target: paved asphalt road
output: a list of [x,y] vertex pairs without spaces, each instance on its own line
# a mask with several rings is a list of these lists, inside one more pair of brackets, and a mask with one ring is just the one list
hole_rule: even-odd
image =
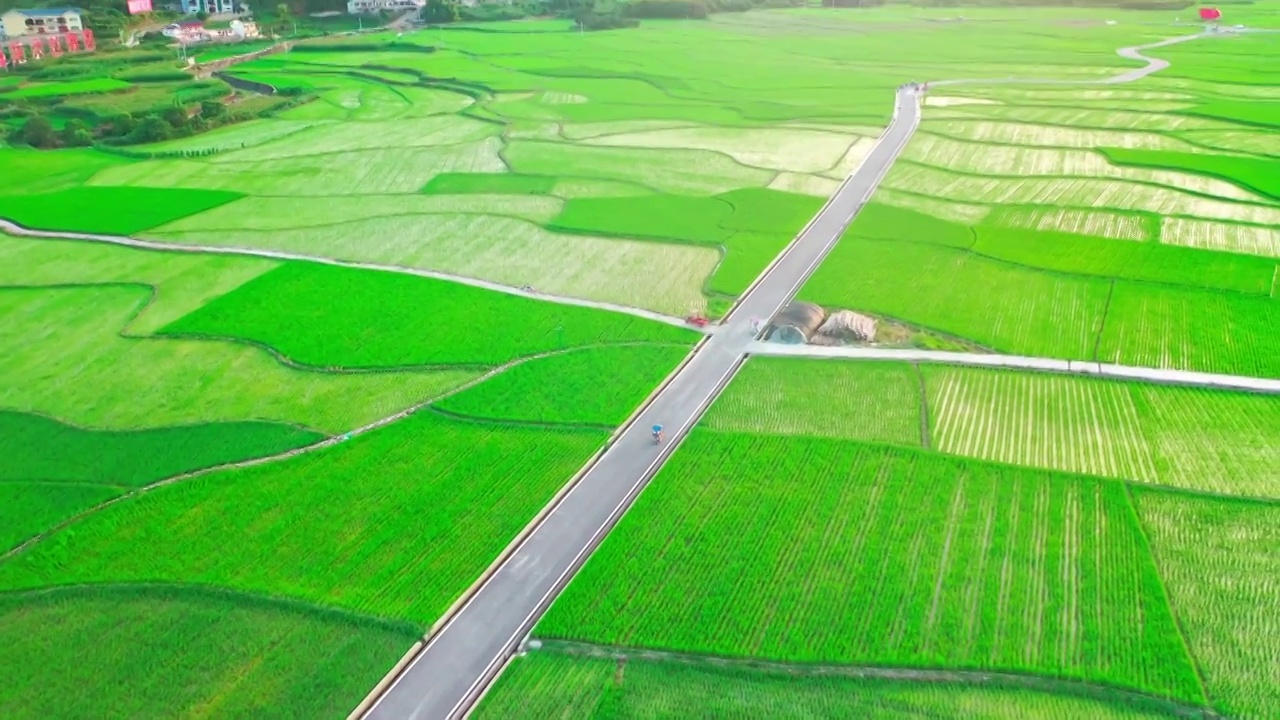
[[[918,122],[918,102],[912,91],[899,91],[895,119],[870,155],[765,277],[748,293],[723,327],[717,331],[592,468],[464,606],[433,638],[365,716],[369,720],[438,720],[462,715],[579,566],[738,368],[752,339],[751,318],[767,319],[788,302],[851,221],[912,134]],[[650,427],[662,423],[670,438],[660,447],[651,443]]]

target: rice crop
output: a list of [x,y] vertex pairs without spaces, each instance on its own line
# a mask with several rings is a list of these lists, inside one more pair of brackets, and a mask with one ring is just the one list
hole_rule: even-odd
[[886,177],[887,187],[895,190],[936,195],[954,200],[995,204],[1028,204],[1143,211],[1166,215],[1187,215],[1233,222],[1261,224],[1280,224],[1280,207],[1206,198],[1173,188],[1119,180],[1084,178],[1013,178],[964,175],[926,166],[907,163],[895,166]]
[[6,90],[1,97],[6,100],[56,97],[71,95],[114,92],[128,89],[132,87],[130,83],[112,78],[103,78],[45,83],[31,83],[14,90]]
[[1121,484],[974,463],[908,450],[832,440],[694,431],[537,625],[534,635],[615,645],[807,663],[1011,670],[1092,681],[1199,704],[1205,699]]
[[829,197],[837,191],[842,181],[824,176],[782,172],[777,174],[774,178],[766,187],[771,189],[823,198]]
[[922,368],[928,385],[930,432],[933,446],[940,451],[1020,465],[1049,468],[1149,482],[1157,481],[1157,471],[1149,450],[1138,411],[1125,384],[1102,381],[1091,382],[1077,377],[927,366]]
[[501,126],[452,115],[419,118],[342,123],[323,123],[254,148],[219,154],[209,160],[214,164],[262,161],[321,154],[327,155],[383,148],[409,148],[456,145],[475,143],[500,134]]
[[6,551],[61,522],[70,517],[122,493],[124,489],[107,485],[80,485],[45,482],[6,481],[0,482],[0,551]]
[[883,185],[874,194],[874,201],[881,204],[923,213],[949,222],[967,224],[976,224],[990,214],[992,207],[985,205],[978,205],[951,201],[923,195],[910,191],[896,191]]
[[272,118],[251,120],[215,129],[206,133],[190,137],[144,145],[137,148],[138,150],[159,153],[223,151],[248,147],[253,147],[289,136],[320,124],[323,121],[292,121]]
[[[1175,113],[1143,111],[1144,106],[1135,103],[1133,111],[1084,107],[1037,107],[1020,104],[1016,105],[1005,104],[975,108],[967,108],[967,112],[988,118],[1039,125],[1066,126],[1112,130],[1129,130],[1161,132],[1208,129],[1231,129],[1233,124]],[[1072,102],[1072,98],[1061,98],[1066,102]]]
[[163,333],[243,339],[271,347],[296,362],[318,367],[360,368],[456,365],[496,365],[540,352],[609,343],[646,342],[688,344],[696,337],[691,331],[657,322],[579,306],[543,302],[446,281],[307,263],[288,263],[216,299],[165,328]]
[[1187,642],[1204,679],[1207,693],[1218,710],[1236,718],[1266,718],[1280,705],[1280,663],[1276,663],[1276,638],[1280,636],[1280,618],[1274,610],[1280,606],[1280,557],[1275,550],[1280,544],[1280,510],[1276,505],[1148,491],[1135,491],[1135,502],[1174,612],[1178,615]]
[[[1025,466],[1090,474],[1230,495],[1280,498],[1280,400],[1272,396],[1201,388],[1115,381],[1061,374],[923,364],[916,371],[909,363],[757,357],[748,362],[708,412],[704,421],[708,429],[848,439],[929,447],[946,453]],[[928,426],[922,427],[922,410],[927,410]]]
[[724,155],[707,151],[591,147],[532,141],[511,141],[502,154],[514,172],[547,175],[568,175],[639,183],[661,192],[695,195],[710,195],[744,187],[764,187],[772,177],[771,171],[744,166]]
[[1097,357],[1101,362],[1263,377],[1280,377],[1280,341],[1274,331],[1280,321],[1280,305],[1270,299],[1191,289],[1117,282],[1098,344]]
[[1103,147],[1102,151],[1111,163],[1144,168],[1168,169],[1191,172],[1216,177],[1275,200],[1280,200],[1280,179],[1276,172],[1276,160],[1257,157],[1220,155],[1222,154],[1161,152],[1108,148]]
[[348,374],[319,373],[286,368],[263,349],[236,342],[144,337],[135,339],[118,334],[151,297],[148,287],[88,286],[52,289],[0,289],[0,373],[7,381],[0,385],[0,405],[14,411],[47,414],[73,424],[118,430],[251,419],[301,425],[335,434],[392,414],[408,405],[428,399],[475,376],[476,371],[458,370]]
[[156,585],[58,589],[0,596],[0,661],[9,669],[0,696],[7,717],[18,720],[58,717],[134,717],[197,716],[211,711],[222,717],[259,717],[265,710],[302,717],[325,717],[346,714],[417,637],[413,628],[362,617],[325,612],[309,607],[213,590]]
[[269,456],[321,440],[324,435],[287,425],[258,422],[239,422],[169,427],[129,432],[107,431],[76,427],[42,416],[0,410],[0,450],[7,460],[0,472],[0,481],[26,480],[59,483],[64,487],[77,483],[112,486],[138,486],[185,472],[255,457]]
[[[977,239],[972,248],[976,253],[1022,265],[1063,272],[1164,283],[1266,296],[1271,288],[1275,261],[1259,257],[1202,250],[1148,242],[1119,242],[1098,237],[1058,232],[1021,230],[983,224],[976,229]],[[993,221],[1002,223],[1008,217],[1024,211],[1011,210],[999,212]]]
[[230,202],[242,196],[232,191],[153,188],[76,187],[40,194],[0,195],[0,217],[30,228],[124,235],[135,233]]
[[482,141],[442,147],[381,148],[330,154],[214,163],[203,160],[156,160],[109,168],[96,175],[89,184],[93,186],[127,186],[136,194],[140,188],[197,188],[229,190],[251,195],[282,195],[313,197],[353,194],[416,193],[437,174],[449,172],[485,173],[503,172],[505,168],[499,154],[502,144],[499,138],[489,138]]
[[947,717],[962,707],[966,716],[999,720],[1021,720],[1028,717],[1087,717],[1099,720],[1167,718],[1163,704],[1118,693],[1089,697],[1010,685],[882,679],[831,672],[805,672],[803,668],[760,668],[682,658],[666,660],[628,654],[623,658],[573,654],[546,647],[515,658],[485,696],[474,715],[481,720],[520,717],[589,717],[593,714],[648,719],[676,717],[750,717],[764,714],[779,720],[802,720],[818,717],[862,718]]
[[847,234],[801,290],[799,297],[826,307],[868,311],[965,338],[1003,352],[1077,359],[1090,359],[1107,302],[1110,283],[1101,279],[1055,275],[996,261],[951,248],[898,241],[867,240]]
[[24,178],[23,182],[7,185],[2,192],[4,196],[44,193],[78,187],[96,173],[111,167],[131,164],[134,160],[88,148],[64,149],[56,153],[32,149],[20,149],[2,145],[0,149],[0,164],[16,176]]
[[942,219],[917,210],[882,203],[878,200],[867,204],[860,211],[849,231],[853,235],[862,238],[881,240],[905,239],[914,242],[944,245],[959,248],[967,248],[974,244],[975,234],[973,229],[961,223]]
[[1086,129],[1018,122],[1007,123],[984,121],[939,121],[922,123],[922,129],[932,133],[978,142],[999,144],[1089,149],[1103,147],[1194,152],[1194,147],[1172,137],[1152,132]]
[[422,215],[503,215],[542,224],[560,214],[564,202],[556,197],[523,194],[513,195],[471,194],[447,195],[368,195],[326,197],[323,202],[290,197],[246,197],[219,207],[155,228],[156,233],[199,231],[276,230],[318,227],[375,218]]
[[1241,129],[1241,130],[1186,131],[1178,135],[1188,142],[1208,148],[1238,153],[1251,153],[1280,158],[1280,149],[1277,145],[1273,132]]
[[1146,217],[1133,213],[1126,213],[1055,208],[1019,208],[999,212],[988,217],[988,222],[1008,227],[1029,230],[1062,232],[1110,239],[1139,241],[1151,239],[1151,224]]
[[434,176],[422,189],[423,192],[433,194],[495,194],[499,195],[530,194],[548,195],[552,193],[557,183],[557,178],[553,176],[524,175],[498,172],[500,173],[445,173]]
[[754,357],[742,368],[704,417],[702,423],[710,429],[789,435],[854,439],[919,446],[921,442],[921,387],[916,372],[907,363],[875,362],[858,363],[805,359]]
[[0,589],[106,582],[158,582],[211,585],[293,599],[429,626],[602,443],[608,432],[597,430],[536,428],[446,420],[431,412],[417,412],[406,419],[332,447],[279,462],[198,477],[112,505],[78,523],[72,532],[56,535],[0,565]]
[[442,272],[518,287],[526,285],[550,294],[616,303],[681,316],[706,304],[701,287],[720,259],[716,249],[680,244],[635,241],[553,232],[524,220],[500,216],[453,214],[432,214],[372,218],[317,227],[270,230],[148,232],[147,237],[184,244],[267,249],[297,254]]
[[1280,229],[1261,226],[1230,224],[1185,218],[1166,217],[1162,219],[1159,236],[1160,242],[1173,245],[1234,253],[1242,253],[1270,257],[1280,257]]
[[1109,178],[1160,185],[1214,197],[1251,202],[1266,202],[1265,198],[1237,184],[1201,175],[1164,168],[1119,167],[1109,162],[1110,155],[1090,149],[1072,149],[995,145],[989,145],[923,134],[908,144],[905,159],[971,175]]
[[806,173],[820,173],[833,169],[849,151],[852,144],[860,140],[855,136],[813,130],[756,128],[748,129],[706,127],[666,129],[605,135],[585,140],[585,144],[619,147],[693,149],[723,153],[744,165],[773,170]]
[[151,301],[127,327],[129,333],[142,334],[149,333],[278,265],[272,260],[236,256],[154,252],[109,244],[19,237],[0,234],[0,286],[45,286],[114,283],[147,285],[156,289]]
[[618,426],[636,409],[638,403],[668,375],[689,352],[685,346],[625,345],[586,348],[522,363],[462,392],[435,403],[434,407],[453,414],[499,420],[553,424],[590,425],[611,428]]

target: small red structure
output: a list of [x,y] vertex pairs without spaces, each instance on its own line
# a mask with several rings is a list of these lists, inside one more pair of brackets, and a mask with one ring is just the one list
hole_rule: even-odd
[[26,63],[25,46],[20,42],[11,42],[9,47],[11,59],[14,65]]
[[1199,16],[1201,20],[1208,21],[1218,21],[1221,17],[1221,13],[1217,8],[1207,7],[1203,7],[1199,9]]
[[80,48],[80,36],[75,33],[69,33],[66,37],[67,44],[69,52],[77,52]]
[[82,33],[83,44],[86,51],[94,51],[96,46],[93,31],[90,29],[84,29]]
[[708,319],[700,313],[693,313],[686,320],[689,324],[698,327],[705,327],[708,323]]
[[43,42],[40,38],[36,38],[30,44],[32,60],[39,60],[43,58],[44,54],[44,47]]
[[60,57],[63,53],[61,39],[63,35],[53,35],[48,38],[49,52],[52,57]]
[[0,48],[0,70],[7,70],[7,57],[2,48]]

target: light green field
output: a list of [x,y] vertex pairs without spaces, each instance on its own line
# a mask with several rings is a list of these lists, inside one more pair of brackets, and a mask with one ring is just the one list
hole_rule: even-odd
[[368,374],[337,374],[289,369],[264,349],[232,342],[124,336],[120,334],[150,299],[150,289],[140,286],[91,286],[51,289],[0,289],[0,312],[7,320],[0,328],[0,372],[8,381],[0,386],[0,406],[22,411],[44,413],[81,425],[118,429],[252,419],[300,424],[331,433],[349,430],[428,399],[477,375],[474,371],[449,370]]
[[[906,363],[768,358],[752,358],[709,411],[705,423],[713,429],[921,445],[923,429],[930,448],[946,453],[1025,466],[1068,471],[1231,495],[1280,498],[1280,399],[1269,395],[1097,379],[1079,376],[921,364],[918,370]],[[921,411],[927,411],[927,428],[922,428]]]
[[534,636],[607,645],[803,663],[995,670],[1048,675],[1128,688],[1199,705],[1205,699],[1122,484],[991,465],[913,451],[824,438],[730,433],[695,429],[536,626]]

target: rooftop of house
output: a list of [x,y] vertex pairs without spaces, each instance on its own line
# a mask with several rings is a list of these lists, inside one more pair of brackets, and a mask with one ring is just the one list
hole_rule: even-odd
[[83,12],[80,8],[68,7],[61,7],[57,8],[16,9],[13,11],[28,17],[57,17],[69,13],[79,14]]

